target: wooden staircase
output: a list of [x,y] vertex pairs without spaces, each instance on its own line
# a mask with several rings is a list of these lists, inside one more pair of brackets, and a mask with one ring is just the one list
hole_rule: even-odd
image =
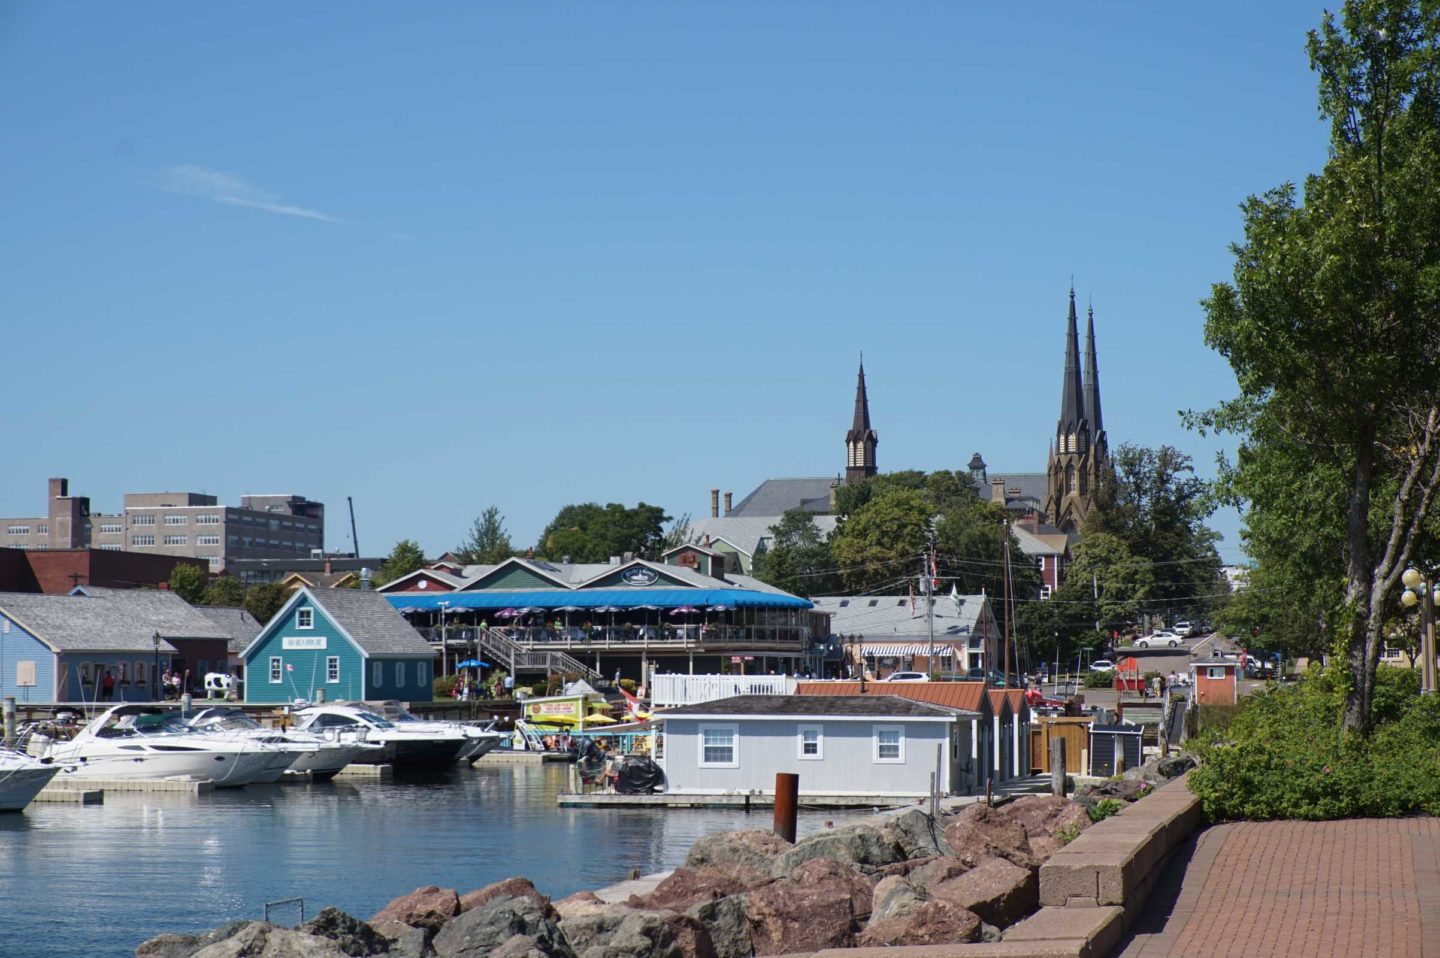
[[526,673],[552,675],[578,675],[589,681],[601,679],[600,673],[568,653],[529,647],[515,641],[494,628],[477,630],[479,647],[496,662],[504,662],[512,676]]

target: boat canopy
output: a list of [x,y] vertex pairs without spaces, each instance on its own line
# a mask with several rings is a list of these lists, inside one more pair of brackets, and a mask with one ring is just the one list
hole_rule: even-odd
[[553,610],[568,606],[584,610],[612,607],[628,610],[644,605],[665,609],[687,606],[723,606],[734,608],[813,609],[809,600],[789,595],[742,589],[625,589],[445,592],[433,594],[399,593],[385,596],[394,607],[420,611],[439,611],[442,602],[448,611],[501,609],[523,607]]

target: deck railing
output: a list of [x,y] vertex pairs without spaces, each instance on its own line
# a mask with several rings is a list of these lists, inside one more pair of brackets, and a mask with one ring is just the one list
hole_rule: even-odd
[[739,695],[791,695],[796,693],[798,681],[795,677],[767,675],[709,675],[657,674],[653,677],[650,692],[651,704],[655,709],[702,703]]

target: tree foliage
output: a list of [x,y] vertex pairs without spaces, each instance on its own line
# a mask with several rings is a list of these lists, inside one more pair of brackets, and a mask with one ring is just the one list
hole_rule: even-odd
[[474,520],[468,537],[455,551],[457,558],[465,564],[497,564],[514,555],[514,547],[504,525],[504,518],[497,506],[489,506]]
[[855,592],[883,589],[887,583],[895,583],[904,592],[903,580],[912,581],[921,570],[921,556],[929,552],[929,524],[935,514],[934,507],[923,492],[906,488],[895,488],[874,494],[853,512],[843,517],[831,539],[831,550],[845,589]]
[[786,512],[772,529],[772,538],[768,545],[762,544],[753,558],[752,572],[762,581],[796,595],[805,596],[833,594],[839,586],[830,547],[814,522],[813,514],[801,508],[795,508]]
[[383,585],[425,567],[425,558],[423,551],[416,541],[409,539],[403,539],[396,544],[377,572],[376,585]]
[[208,576],[204,569],[198,565],[185,561],[173,567],[169,581],[169,588],[188,603],[197,604],[203,599],[207,586]]
[[536,547],[537,554],[556,562],[568,556],[572,562],[593,563],[630,552],[639,557],[657,559],[663,550],[666,539],[663,526],[670,518],[661,507],[640,503],[630,508],[618,503],[603,505],[592,503],[566,505],[545,528]]
[[203,598],[204,604],[210,606],[233,607],[239,607],[243,605],[246,591],[245,587],[238,578],[227,574],[222,574],[209,583]]
[[[1308,43],[1311,66],[1318,76],[1320,113],[1331,125],[1330,156],[1321,173],[1307,177],[1302,197],[1287,183],[1244,202],[1244,241],[1235,245],[1234,282],[1216,284],[1206,302],[1206,341],[1232,364],[1241,395],[1196,418],[1200,427],[1238,433],[1241,451],[1225,479],[1228,495],[1248,506],[1247,539],[1271,583],[1296,584],[1317,570],[1322,580],[1308,591],[1310,601],[1322,605],[1337,579],[1341,586],[1328,620],[1349,672],[1344,713],[1345,728],[1363,733],[1369,730],[1377,665],[1388,618],[1394,615],[1398,579],[1424,533],[1440,478],[1440,61],[1440,6],[1390,0],[1347,0],[1339,18],[1328,12]],[[1319,524],[1314,539],[1340,543],[1337,553],[1299,556],[1288,548],[1286,522]]]
[[258,622],[267,623],[280,609],[290,597],[290,592],[277,582],[253,584],[245,593],[243,603],[244,607]]

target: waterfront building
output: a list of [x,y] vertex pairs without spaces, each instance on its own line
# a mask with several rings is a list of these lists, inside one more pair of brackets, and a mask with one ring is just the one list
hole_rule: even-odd
[[1238,686],[1239,664],[1238,659],[1201,659],[1191,663],[1192,683],[1195,690],[1195,702],[1200,705],[1235,705],[1238,700]]
[[324,505],[294,494],[243,495],[239,506],[221,506],[214,495],[189,492],[126,493],[122,513],[92,515],[89,497],[70,495],[68,478],[50,478],[46,516],[0,519],[0,546],[26,550],[89,549],[189,557],[203,560],[213,574],[226,570],[229,562],[244,558],[308,557],[324,550]]
[[301,587],[251,641],[244,653],[246,702],[270,704],[319,701],[398,700],[408,702],[433,700],[433,650],[382,595],[374,592],[345,589],[313,589]]
[[229,671],[243,679],[244,671],[244,653],[266,623],[258,620],[245,609],[241,607],[195,606],[195,611],[209,620],[226,637],[227,669],[221,671]]
[[346,554],[311,554],[270,558],[243,558],[229,561],[226,570],[247,587],[258,584],[278,582],[290,589],[306,585],[319,588],[357,588],[366,570],[375,571],[385,562],[385,557],[358,557]]
[[739,792],[773,794],[777,772],[798,773],[800,795],[900,796],[919,797],[929,794],[938,762],[946,793],[969,793],[973,783],[955,757],[971,754],[969,736],[976,713],[894,695],[844,696],[739,696],[672,709],[654,716],[663,726],[666,794],[723,794]]
[[0,591],[31,592],[64,595],[79,584],[124,589],[158,589],[166,587],[175,568],[187,564],[208,568],[205,562],[192,558],[127,551],[112,551],[89,548],[63,549],[28,549],[0,548]]
[[1000,661],[1000,632],[990,599],[987,595],[937,596],[934,602],[935,663],[930,662],[930,629],[924,596],[893,595],[814,596],[815,609],[830,615],[833,631],[839,636],[849,662],[856,670],[863,667],[879,678],[891,672],[912,670],[963,673],[995,667]]
[[173,593],[83,587],[70,596],[0,592],[0,696],[14,696],[20,702],[104,702],[107,671],[113,679],[112,701],[152,701],[160,696],[154,682],[156,670],[178,668],[198,677],[200,670],[224,665],[225,634]]

